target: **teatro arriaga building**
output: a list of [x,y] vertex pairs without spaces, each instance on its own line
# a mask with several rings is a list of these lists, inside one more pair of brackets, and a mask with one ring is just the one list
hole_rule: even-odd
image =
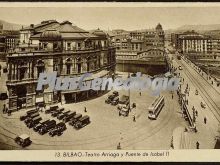
[[37,82],[40,73],[57,71],[57,75],[63,78],[67,76],[70,77],[78,77],[85,73],[92,73],[92,77],[86,81],[90,81],[95,78],[109,77],[114,78],[115,68],[116,63],[115,50],[109,38],[108,34],[99,29],[92,32],[91,33],[80,28],[68,21],[60,23],[55,20],[48,20],[36,25],[31,24],[29,27],[22,28],[20,31],[20,38],[19,45],[12,51],[7,54],[8,75],[8,79],[6,83],[8,88],[9,100],[8,104],[9,110],[15,111],[24,108],[32,107],[41,102],[48,104],[60,102],[63,104],[73,102],[77,102],[101,95],[104,91],[95,91],[91,90],[83,91],[76,90],[72,91],[71,90],[61,91],[52,91],[46,86],[40,91],[36,91]]

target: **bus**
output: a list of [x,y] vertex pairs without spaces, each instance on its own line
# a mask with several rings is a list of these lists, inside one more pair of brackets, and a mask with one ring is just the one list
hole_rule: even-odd
[[160,112],[164,106],[165,105],[164,96],[159,96],[159,97],[155,99],[153,103],[149,106],[148,110],[149,110],[148,118],[154,120],[156,120]]

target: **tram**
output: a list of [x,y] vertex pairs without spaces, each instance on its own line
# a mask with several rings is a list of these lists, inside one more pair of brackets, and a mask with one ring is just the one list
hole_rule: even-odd
[[148,110],[149,110],[148,118],[154,120],[156,120],[158,116],[165,104],[164,96],[159,96],[159,97],[155,99],[153,103],[149,106]]

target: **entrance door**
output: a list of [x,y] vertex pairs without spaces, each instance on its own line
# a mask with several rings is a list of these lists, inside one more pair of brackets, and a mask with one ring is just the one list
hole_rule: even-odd
[[19,85],[21,86],[17,86],[17,97],[18,95],[17,104],[17,108],[20,109],[26,107],[26,98],[27,90],[25,86],[26,85]]

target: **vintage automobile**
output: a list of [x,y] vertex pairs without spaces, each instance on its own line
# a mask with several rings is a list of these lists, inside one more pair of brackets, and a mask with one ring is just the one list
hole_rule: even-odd
[[119,96],[119,92],[118,91],[114,91],[113,94],[115,97],[118,96]]
[[74,124],[75,129],[79,129],[89,124],[90,123],[90,119],[88,115],[86,115],[82,117]]
[[62,113],[58,115],[57,118],[57,119],[62,120],[66,115]]
[[48,119],[46,120],[41,120],[38,124],[33,127],[35,128],[33,128],[35,132],[37,132],[42,128],[44,124],[48,123],[50,120]]
[[122,107],[119,112],[120,116],[122,116],[127,117],[129,113],[129,108],[127,107]]
[[45,111],[46,114],[50,113],[55,110],[59,108],[59,106],[57,105],[53,105],[51,106],[47,109]]
[[119,97],[118,96],[116,97],[112,100],[111,105],[117,105],[119,102]]
[[31,141],[29,136],[25,134],[21,134],[23,135],[18,136],[15,138],[15,142],[19,145],[23,147],[27,147],[27,146],[31,145],[32,141]]
[[63,119],[63,122],[69,122],[76,114],[75,110],[74,112],[71,113],[66,115]]
[[40,120],[41,120],[43,119],[39,116],[38,116],[34,118],[28,123],[27,122],[27,127],[30,128],[31,128],[38,124]]
[[61,122],[57,124],[55,128],[51,129],[49,132],[49,136],[53,137],[54,136],[56,135],[59,136],[63,134],[63,130],[64,132],[66,130],[66,126],[65,123]]
[[117,109],[119,110],[123,108],[123,107],[127,107],[126,108],[130,106],[129,97],[130,96],[122,95],[119,100],[118,106]]
[[82,116],[82,114],[78,113],[80,114],[77,114],[70,120],[69,125],[74,126],[74,125]]
[[20,116],[20,121],[24,121],[28,116],[29,115],[22,115],[24,116]]
[[105,103],[110,104],[111,103],[115,96],[113,95],[108,95],[107,100],[106,98]]
[[56,127],[56,121],[54,120],[52,120],[50,121],[42,126],[43,127],[39,129],[38,133],[42,135],[43,135],[52,129]]
[[36,113],[29,115],[28,116],[25,120],[25,122],[24,120],[25,124],[29,124],[27,123],[31,122],[32,119],[40,115],[37,111]]

